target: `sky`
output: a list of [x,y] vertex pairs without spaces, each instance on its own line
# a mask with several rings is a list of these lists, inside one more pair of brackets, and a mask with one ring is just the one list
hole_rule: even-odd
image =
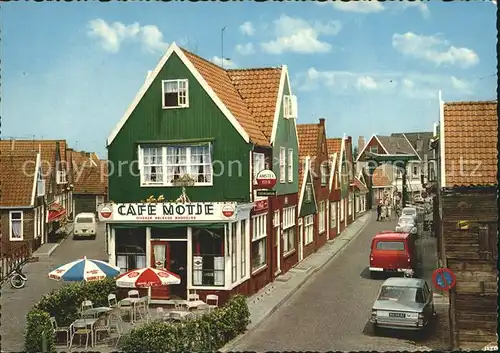
[[[373,2],[284,2],[192,3],[188,2],[146,3],[6,3],[0,12],[2,36],[2,97],[1,102],[2,138],[66,139],[74,149],[97,152],[102,158],[106,158],[106,140],[141,87],[149,70],[153,70],[168,45],[173,42],[218,64],[225,58],[224,67],[244,68],[288,65],[293,94],[298,98],[298,123],[313,123],[325,117],[328,137],[341,137],[344,133],[353,137],[389,134],[395,132],[430,131],[439,118],[438,93],[441,89],[443,101],[491,100],[497,97],[496,6],[490,2]],[[224,50],[222,54],[221,31],[224,26]]]

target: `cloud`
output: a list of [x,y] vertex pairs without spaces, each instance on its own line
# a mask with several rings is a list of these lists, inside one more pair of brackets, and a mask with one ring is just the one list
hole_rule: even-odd
[[253,36],[255,33],[255,29],[250,21],[246,21],[239,27],[240,31],[245,35],[249,36]]
[[233,68],[237,66],[234,62],[226,58],[221,59],[221,58],[217,56],[213,56],[211,60],[213,63],[226,69]]
[[255,53],[255,49],[253,43],[247,43],[245,44],[239,44],[235,46],[236,51],[242,55],[250,55]]
[[378,88],[378,86],[374,79],[372,77],[368,76],[361,76],[363,77],[359,77],[357,81],[357,86],[358,90],[374,90]]
[[126,41],[136,41],[140,42],[145,50],[153,53],[165,51],[168,45],[163,39],[163,35],[159,29],[153,25],[148,25],[142,26],[137,22],[127,25],[120,22],[107,23],[104,19],[95,19],[90,21],[89,20],[87,33],[90,38],[97,39],[101,47],[105,50],[112,53],[117,53],[121,48],[122,43]]
[[373,13],[382,11],[385,9],[382,3],[375,1],[350,1],[348,2],[336,1],[331,4],[338,10],[347,12],[368,13]]
[[424,18],[429,18],[430,16],[430,11],[427,4],[423,2],[415,2],[405,1],[400,4],[404,7],[402,8],[415,8],[419,10],[421,14]]
[[393,47],[398,51],[403,54],[417,59],[421,59],[433,62],[437,65],[457,65],[465,68],[476,65],[479,61],[478,55],[471,49],[463,47],[456,47],[449,44],[449,42],[437,36],[430,36],[418,35],[412,32],[408,32],[404,34],[394,34],[392,40]]
[[321,41],[319,38],[320,35],[331,36],[338,34],[341,29],[341,24],[337,21],[330,21],[326,23],[317,22],[310,23],[303,19],[290,17],[283,14],[280,18],[274,21],[274,32],[276,36],[275,40],[269,41],[261,44],[264,51],[276,55],[288,52],[303,54],[321,53],[325,53],[330,51],[332,47],[329,43]]
[[425,99],[433,99],[437,97],[437,91],[442,90],[455,93],[459,95],[470,94],[472,91],[470,84],[453,76],[437,75],[429,75],[416,72],[358,72],[329,70],[323,71],[312,67],[307,70],[299,73],[295,76],[293,84],[296,89],[300,91],[311,91],[328,89],[336,93],[352,95],[357,91],[375,91],[381,94],[410,98]]

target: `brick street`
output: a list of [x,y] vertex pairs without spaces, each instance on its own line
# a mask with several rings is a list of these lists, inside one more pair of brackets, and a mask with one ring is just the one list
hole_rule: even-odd
[[5,352],[17,352],[24,351],[24,338],[26,319],[26,315],[37,301],[45,294],[52,290],[64,284],[50,279],[46,276],[53,268],[78,259],[84,256],[92,259],[107,260],[107,256],[105,252],[104,224],[98,224],[98,234],[95,240],[73,240],[71,235],[60,245],[50,257],[46,258],[40,258],[39,262],[26,264],[23,269],[28,278],[26,286],[20,290],[12,289],[9,283],[5,284],[2,289],[0,301],[1,305],[1,325],[0,329],[1,341],[1,349]]
[[276,310],[268,319],[244,336],[231,350],[236,351],[323,351],[338,350],[342,351],[371,350],[382,351],[421,350],[423,344],[414,342],[411,334],[393,333],[381,336],[374,336],[368,322],[372,306],[383,279],[375,280],[369,278],[368,261],[371,237],[378,231],[395,229],[395,221],[387,222],[372,221],[335,259],[316,275],[310,282],[300,289],[281,307]]

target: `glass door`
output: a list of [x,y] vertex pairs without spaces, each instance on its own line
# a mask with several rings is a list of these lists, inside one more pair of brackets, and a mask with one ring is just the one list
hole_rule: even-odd
[[[169,242],[163,241],[151,241],[151,267],[158,269],[164,269],[170,271],[170,246]],[[169,290],[169,286],[160,286],[156,287],[151,287],[151,299],[168,299],[170,296]]]

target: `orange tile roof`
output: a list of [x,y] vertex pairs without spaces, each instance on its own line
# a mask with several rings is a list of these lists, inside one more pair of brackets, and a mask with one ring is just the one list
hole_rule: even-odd
[[248,69],[226,70],[233,84],[245,102],[250,112],[253,116],[261,130],[268,140],[271,138],[275,112],[282,71],[282,68],[258,68],[254,69]]
[[354,186],[362,193],[366,193],[368,192],[368,188],[356,177],[354,177],[353,182]]
[[444,104],[444,152],[446,183],[445,187],[460,186],[485,185],[497,184],[498,154],[497,148],[498,132],[497,101],[478,101],[476,102],[450,102]]
[[299,156],[302,157],[310,156],[311,158],[316,156],[318,153],[320,134],[321,130],[320,128],[320,124],[297,124],[297,131],[299,142]]
[[9,151],[23,152],[37,151],[35,152],[41,151],[41,166],[43,175],[47,179],[53,167],[55,167],[55,161],[56,145],[58,141],[62,161],[66,161],[66,151],[67,145],[65,140],[0,140],[0,151],[4,152]]
[[306,157],[300,157],[299,159],[298,178],[299,191],[301,190],[304,176],[305,169],[304,166]]
[[229,110],[247,133],[254,144],[262,146],[270,146],[270,142],[261,129],[257,120],[252,114],[246,103],[236,88],[227,70],[224,69],[207,60],[184,49],[182,49],[183,52],[219,98]]
[[384,169],[384,166],[378,166],[374,171],[372,178],[372,183],[373,187],[392,187],[391,182],[389,177],[386,173]]
[[328,153],[331,154],[337,153],[338,157],[339,156],[341,149],[342,142],[342,138],[328,138],[327,141],[327,145]]
[[107,192],[107,171],[103,169],[103,160],[95,160],[91,158],[94,154],[83,151],[76,151],[68,150],[67,153],[70,157],[73,172],[72,175],[72,182],[74,186],[73,193],[78,194],[84,194],[105,195]]
[[0,206],[6,207],[27,206],[31,205],[34,183],[36,176],[36,164],[37,152],[23,150],[25,151],[0,151],[0,184],[1,188],[0,199]]

